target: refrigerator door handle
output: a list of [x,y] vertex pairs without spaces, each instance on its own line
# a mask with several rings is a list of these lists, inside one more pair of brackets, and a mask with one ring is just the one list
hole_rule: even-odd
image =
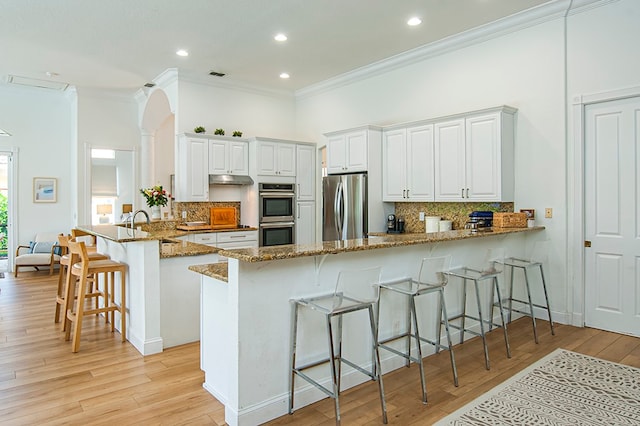
[[342,182],[339,182],[336,191],[334,202],[334,220],[336,229],[340,239],[342,235],[343,213],[342,205],[343,201],[343,193]]

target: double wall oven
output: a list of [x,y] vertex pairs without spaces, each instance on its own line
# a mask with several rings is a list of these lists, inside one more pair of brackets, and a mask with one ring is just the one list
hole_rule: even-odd
[[295,240],[295,185],[284,183],[259,183],[259,246],[272,246],[288,244],[293,244]]

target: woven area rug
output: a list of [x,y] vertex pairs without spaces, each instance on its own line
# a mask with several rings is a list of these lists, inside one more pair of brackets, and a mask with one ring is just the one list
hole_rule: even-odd
[[640,425],[640,369],[611,362],[561,349],[558,349],[487,393],[436,423],[438,425],[621,425]]

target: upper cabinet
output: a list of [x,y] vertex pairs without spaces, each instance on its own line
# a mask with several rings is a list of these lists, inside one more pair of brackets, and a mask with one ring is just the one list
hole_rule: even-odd
[[249,175],[249,154],[248,143],[245,141],[214,139],[209,139],[208,164],[208,174],[218,174]]
[[514,172],[513,163],[514,157],[515,109],[508,107],[502,107],[469,114],[434,123],[435,185],[435,201],[514,201]]
[[296,197],[298,201],[310,201],[315,200],[316,172],[315,155],[316,147],[313,145],[303,145],[299,144],[295,146],[296,152]]
[[290,176],[292,177],[296,175],[296,145],[294,144],[269,140],[256,139],[257,149],[257,174],[271,176]]
[[402,202],[434,201],[434,156],[433,152],[434,140],[434,124],[427,124],[389,129],[383,132],[382,153],[383,201]]
[[368,146],[369,130],[363,129],[357,130],[327,134],[327,170],[328,174],[337,174],[357,172],[366,172],[368,169]]
[[206,138],[194,137],[182,134],[178,136],[178,148],[176,166],[176,176],[175,180],[176,188],[176,192],[175,197],[176,201],[208,201],[209,197],[208,163],[209,151],[209,140]]

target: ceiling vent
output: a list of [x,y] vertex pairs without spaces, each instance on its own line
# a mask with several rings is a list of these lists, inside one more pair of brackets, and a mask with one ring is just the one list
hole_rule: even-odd
[[12,75],[8,75],[7,83],[25,86],[28,86],[42,88],[53,90],[64,91],[69,85],[68,83],[37,79]]
[[209,74],[209,75],[218,77],[222,77],[226,75],[225,73],[222,73],[214,71],[210,71]]
[[154,83],[149,83],[151,82],[144,84],[144,87],[151,88],[155,87],[156,84]]

